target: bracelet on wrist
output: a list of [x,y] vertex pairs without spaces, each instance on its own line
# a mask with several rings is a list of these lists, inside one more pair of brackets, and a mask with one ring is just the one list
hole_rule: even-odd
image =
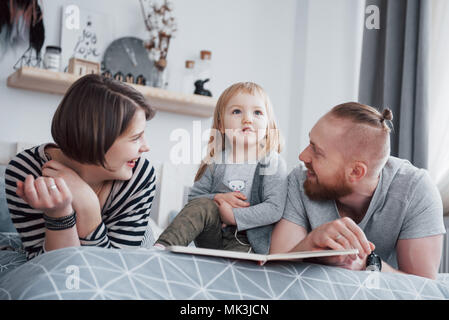
[[45,228],[49,230],[63,230],[72,228],[76,223],[76,213],[74,210],[73,213],[67,216],[66,216],[55,218],[47,216],[44,212],[43,218],[45,222]]

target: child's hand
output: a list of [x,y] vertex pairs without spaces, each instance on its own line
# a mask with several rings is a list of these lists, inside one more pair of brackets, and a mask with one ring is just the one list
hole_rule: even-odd
[[247,207],[251,205],[243,200],[247,200],[246,196],[243,194],[239,192],[231,192],[227,193],[220,193],[215,195],[214,200],[219,206],[219,202],[225,200],[232,208],[236,208]]
[[216,202],[218,206],[220,214],[220,217],[223,223],[222,227],[224,227],[228,225],[236,225],[236,223],[234,215],[232,209],[232,207],[227,201],[219,199]]

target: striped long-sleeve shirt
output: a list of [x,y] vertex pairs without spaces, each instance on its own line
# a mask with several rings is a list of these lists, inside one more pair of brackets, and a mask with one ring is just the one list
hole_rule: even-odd
[[[147,226],[153,199],[155,194],[156,178],[154,168],[146,158],[140,158],[133,169],[133,174],[130,180],[115,180],[110,193],[102,209],[102,221],[95,230],[84,238],[79,238],[82,246],[95,246],[113,248],[137,247],[141,245]],[[27,175],[31,174],[36,178],[42,175],[42,167],[45,162],[49,161],[44,150],[47,143],[24,151],[15,156],[8,164],[5,174],[5,188],[8,207],[13,222],[17,231],[20,235],[28,260],[44,252],[43,246],[45,237],[45,226],[43,218],[43,212],[32,208],[16,194],[17,180],[24,181]]]

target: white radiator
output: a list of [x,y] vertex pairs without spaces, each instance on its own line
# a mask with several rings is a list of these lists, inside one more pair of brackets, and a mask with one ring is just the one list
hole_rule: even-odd
[[445,217],[444,221],[446,229],[446,234],[444,235],[443,246],[443,250],[439,271],[441,273],[449,273],[449,217]]

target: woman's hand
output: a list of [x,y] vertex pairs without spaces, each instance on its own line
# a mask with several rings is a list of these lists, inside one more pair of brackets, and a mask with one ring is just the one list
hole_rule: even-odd
[[55,160],[52,160],[45,163],[42,167],[42,176],[46,177],[50,177],[54,178],[59,177],[63,177],[67,185],[72,191],[82,188],[88,187],[87,183],[72,169],[66,166]]
[[51,160],[43,165],[42,175],[46,177],[60,177],[64,179],[73,196],[72,205],[77,214],[77,229],[79,237],[85,237],[91,233],[102,222],[100,202],[98,197],[92,188],[72,169],[54,160]]
[[29,205],[33,208],[44,212],[47,216],[56,218],[69,215],[73,212],[72,203],[72,194],[70,190],[67,186],[63,178],[39,177],[36,180],[32,175],[28,175],[23,183],[22,181],[17,181],[17,187],[16,194],[20,197]]
[[232,208],[233,208],[247,207],[251,205],[243,200],[247,200],[246,196],[243,194],[239,192],[230,192],[228,193],[219,193],[214,196],[214,200],[219,206],[219,202],[223,201],[223,200],[230,204]]
[[81,214],[84,210],[82,209],[92,202],[92,206],[96,207],[99,202],[98,197],[89,185],[72,169],[66,166],[55,160],[52,160],[45,163],[42,167],[42,175],[45,177],[50,177],[55,178],[59,177],[63,178],[66,183],[68,187],[71,191],[73,196],[73,206],[75,210]]

